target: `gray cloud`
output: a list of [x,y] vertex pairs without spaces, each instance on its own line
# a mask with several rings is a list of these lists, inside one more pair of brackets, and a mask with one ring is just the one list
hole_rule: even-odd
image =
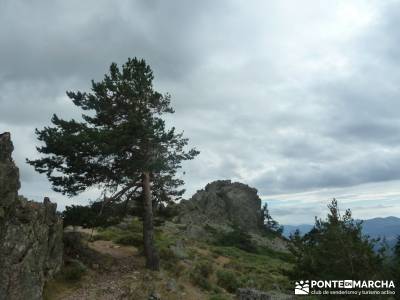
[[[53,112],[65,118],[79,117],[80,113],[66,98],[65,90],[88,89],[91,79],[101,79],[111,61],[122,63],[130,56],[144,57],[154,69],[156,89],[172,94],[176,114],[168,119],[168,123],[184,130],[191,141],[202,153],[196,160],[185,163],[187,196],[211,180],[229,178],[253,185],[264,195],[295,193],[323,188],[348,187],[364,183],[383,182],[400,179],[400,149],[399,145],[400,119],[398,51],[400,36],[397,30],[399,1],[384,3],[380,1],[337,1],[322,5],[317,1],[309,0],[300,5],[287,1],[255,1],[244,4],[230,1],[136,1],[43,1],[36,3],[25,1],[0,1],[0,131],[9,130],[13,132],[16,148],[15,158],[21,169],[24,193],[45,194],[49,187],[47,181],[24,164],[24,158],[36,156],[34,128],[47,125]],[[71,201],[59,196],[64,202]]]

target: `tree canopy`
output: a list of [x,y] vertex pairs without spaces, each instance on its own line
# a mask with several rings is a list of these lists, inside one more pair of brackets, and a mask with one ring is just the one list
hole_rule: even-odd
[[97,187],[103,190],[109,200],[126,200],[142,197],[145,208],[144,219],[144,231],[148,230],[149,239],[144,235],[146,252],[146,241],[152,240],[152,201],[167,202],[179,198],[185,191],[179,188],[184,182],[176,176],[181,165],[182,161],[193,159],[199,152],[194,149],[186,149],[189,140],[183,137],[183,132],[177,132],[174,127],[167,129],[163,115],[174,113],[169,94],[163,95],[153,89],[153,72],[143,59],[134,58],[129,60],[120,68],[113,62],[103,80],[99,82],[92,81],[91,92],[67,92],[68,97],[85,112],[82,116],[82,120],[65,120],[55,115],[51,120],[53,125],[36,131],[37,137],[44,144],[36,149],[45,156],[39,159],[27,160],[39,173],[45,173],[52,184],[54,190],[67,195],[73,196],[91,187]]
[[38,172],[46,174],[56,191],[73,196],[92,186],[98,186],[112,192],[118,192],[121,187],[123,192],[115,196],[128,195],[139,184],[142,170],[151,170],[155,181],[154,186],[158,188],[155,193],[160,199],[164,196],[179,197],[183,191],[174,189],[183,183],[181,179],[174,178],[182,160],[191,159],[199,152],[193,149],[183,151],[188,141],[181,133],[177,133],[174,127],[167,130],[161,115],[174,112],[170,104],[170,94],[162,95],[153,89],[153,73],[145,61],[133,58],[123,65],[121,70],[115,63],[111,64],[109,72],[100,83],[92,81],[92,92],[66,92],[75,105],[88,112],[82,115],[84,121],[64,120],[54,115],[51,121],[55,126],[36,131],[38,137],[45,145],[36,149],[47,157],[28,161]]
[[294,280],[303,279],[317,279],[321,280],[350,279],[368,280],[377,278],[382,270],[382,258],[379,254],[374,252],[374,248],[376,241],[370,239],[362,234],[362,222],[358,222],[353,219],[350,210],[346,210],[345,214],[341,216],[337,202],[334,198],[328,206],[329,213],[326,219],[317,219],[313,228],[310,232],[302,236],[297,232],[291,236],[291,246],[290,250],[294,254],[296,262],[295,267],[291,275]]
[[266,203],[262,206],[261,213],[261,222],[264,230],[268,233],[275,233],[279,235],[281,235],[284,229],[284,227],[283,226],[279,224],[279,222],[272,218],[268,208],[268,204]]

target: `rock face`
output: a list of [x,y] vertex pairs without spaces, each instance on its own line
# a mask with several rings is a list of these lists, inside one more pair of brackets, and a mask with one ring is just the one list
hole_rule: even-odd
[[233,183],[229,180],[215,181],[207,185],[204,189],[199,191],[189,200],[181,202],[181,213],[177,220],[181,223],[202,225],[207,224],[233,225],[249,232],[255,232],[259,231],[262,225],[261,220],[261,201],[257,194],[257,190],[241,183]]
[[0,300],[23,300],[28,299],[33,300],[42,299],[42,292],[45,281],[53,276],[61,268],[63,251],[62,236],[63,227],[61,219],[56,215],[56,204],[52,204],[49,199],[45,198],[43,203],[35,203],[17,195],[20,186],[18,169],[13,162],[11,155],[13,148],[9,133],[2,133],[0,137]]

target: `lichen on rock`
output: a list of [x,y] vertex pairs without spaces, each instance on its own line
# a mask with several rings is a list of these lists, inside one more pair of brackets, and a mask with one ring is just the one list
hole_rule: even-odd
[[199,191],[189,200],[181,202],[181,212],[179,218],[180,223],[189,223],[204,224],[209,223],[225,225],[226,224],[237,226],[243,230],[251,232],[258,232],[261,228],[261,200],[257,194],[257,190],[242,183],[232,182],[229,180],[219,180],[206,185],[205,189]]
[[57,217],[56,205],[47,198],[41,203],[30,201],[17,194],[20,187],[19,172],[12,159],[13,144],[9,133],[2,133],[0,137],[0,300],[11,300],[28,299],[33,300],[42,299],[43,284],[61,269],[63,248],[62,239],[63,228],[61,218]]

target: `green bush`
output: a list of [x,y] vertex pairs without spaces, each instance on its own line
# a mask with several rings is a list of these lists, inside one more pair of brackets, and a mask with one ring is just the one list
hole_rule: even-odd
[[194,284],[203,289],[208,291],[212,289],[212,286],[208,279],[209,278],[206,278],[199,273],[195,273],[197,272],[195,271],[190,274],[190,278],[193,284]]
[[104,228],[98,228],[98,233],[92,238],[95,240],[105,240],[112,241],[118,244],[125,245],[131,245],[137,247],[141,247],[143,244],[142,234],[136,231],[136,225],[132,223],[127,229],[123,229],[116,227],[111,227],[103,229]]
[[212,262],[204,261],[203,262],[199,262],[199,263],[195,265],[194,271],[200,274],[204,277],[207,278],[213,273],[213,265],[210,263]]
[[103,203],[103,201],[97,201],[85,206],[77,205],[66,206],[66,207],[62,214],[64,227],[71,225],[73,226],[94,227],[104,227],[118,224],[123,218],[128,213],[133,213],[129,209],[127,210],[124,203],[120,202],[121,203],[113,202]]
[[104,228],[98,228],[98,233],[92,238],[95,240],[102,240],[113,241],[121,236],[125,234],[125,232],[120,229],[113,227],[102,229]]
[[212,262],[205,261],[201,261],[196,264],[193,269],[190,275],[191,281],[198,286],[205,290],[211,290],[213,287],[209,280],[209,278],[213,272],[213,267],[211,263]]
[[217,284],[227,290],[228,292],[233,293],[240,287],[240,283],[235,273],[231,272],[232,271],[219,270],[216,275],[217,275]]
[[63,268],[61,272],[63,278],[68,281],[79,281],[82,277],[87,271],[87,269],[85,265],[81,262],[77,260],[69,260]]
[[252,240],[250,235],[244,231],[238,228],[234,228],[232,231],[225,233],[221,234],[218,239],[217,238],[216,244],[222,246],[235,247],[245,251],[254,253],[257,252],[257,248],[254,244]]
[[177,258],[174,252],[168,247],[163,247],[159,248],[159,253],[161,261],[162,267],[179,277],[183,273],[185,269],[183,265],[179,263],[179,258]]
[[175,262],[178,260],[173,251],[168,247],[163,247],[159,249],[160,258],[166,261],[170,261]]
[[141,236],[138,236],[134,234],[127,234],[118,237],[114,239],[114,242],[118,244],[125,245],[130,245],[138,247],[143,245],[143,240]]

